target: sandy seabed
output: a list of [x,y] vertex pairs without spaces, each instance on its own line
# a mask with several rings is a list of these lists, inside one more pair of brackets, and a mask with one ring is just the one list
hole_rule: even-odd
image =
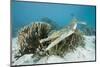
[[95,36],[84,36],[85,38],[85,47],[84,48],[80,47],[77,47],[75,51],[67,53],[66,53],[64,57],[56,56],[55,55],[47,56],[43,57],[37,61],[36,62],[37,57],[33,57],[32,59],[33,54],[26,54],[21,57],[17,60],[16,61],[16,57],[15,59],[14,56],[17,52],[19,48],[19,46],[17,44],[17,37],[13,38],[12,41],[12,65],[25,65],[36,64],[40,64],[53,63],[57,63],[68,62],[72,62],[87,61],[95,61],[95,48],[96,46],[94,40],[95,42]]

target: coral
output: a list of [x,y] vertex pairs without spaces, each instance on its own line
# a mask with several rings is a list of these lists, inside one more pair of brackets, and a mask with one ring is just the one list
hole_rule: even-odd
[[48,41],[52,41],[50,43],[45,50],[45,51],[49,51],[49,54],[54,54],[61,55],[65,54],[63,53],[70,50],[69,49],[73,50],[74,49],[78,46],[80,46],[78,45],[84,46],[84,38],[82,34],[79,30],[75,29],[77,28],[77,20],[75,17],[71,22],[69,26],[65,27],[60,30],[56,31],[50,35],[48,36],[49,37],[41,40],[40,39],[40,43],[42,43]]
[[53,54],[57,55],[62,56],[67,52],[75,50],[78,46],[80,46],[84,47],[85,46],[84,39],[84,38],[80,31],[76,30],[73,34],[68,37],[64,39],[55,46],[49,50],[49,54]]
[[32,25],[26,26],[20,30],[18,37],[18,43],[20,46],[20,50],[18,51],[20,51],[22,55],[26,53],[35,53],[38,47],[39,48],[41,45],[39,41],[40,39],[45,38],[47,37],[49,32],[51,28],[51,27],[48,23],[40,22],[33,22],[35,23],[30,24]]
[[[46,49],[45,51],[47,51],[56,45],[63,40],[68,37],[72,34],[73,34],[77,27],[77,20],[78,19],[74,18],[69,26],[62,29],[58,31],[53,33],[52,35],[48,36],[48,38],[44,39],[41,40],[40,43],[47,41],[51,39],[53,39],[54,41],[49,44],[49,45]],[[55,39],[56,40],[54,40],[54,39]]]
[[27,26],[26,26],[20,30],[18,37],[18,45],[20,45],[20,49],[19,50],[22,55],[29,53],[37,54],[42,56],[47,55],[53,55],[51,54],[56,55],[62,56],[66,53],[65,52],[71,51],[78,47],[79,46],[85,47],[84,46],[84,38],[82,34],[78,29],[77,31],[77,19],[74,18],[71,23],[68,27],[65,27],[57,31],[56,30],[54,31],[50,34],[50,33],[52,29],[52,25],[48,23],[44,22],[35,22]]

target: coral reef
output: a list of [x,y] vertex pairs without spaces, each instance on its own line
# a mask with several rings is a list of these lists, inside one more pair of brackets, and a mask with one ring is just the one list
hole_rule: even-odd
[[18,37],[18,43],[20,46],[20,50],[18,51],[20,51],[22,55],[26,53],[35,53],[37,49],[38,48],[43,45],[41,44],[40,44],[39,40],[43,38],[46,38],[47,37],[49,32],[51,28],[51,27],[52,26],[47,23],[46,23],[42,22],[44,23],[40,22],[36,22],[34,23],[30,24],[32,25],[26,26],[20,30]]
[[49,37],[41,40],[40,39],[40,43],[42,43],[47,41],[51,41],[49,45],[47,46],[46,51],[50,52],[48,53],[50,54],[54,54],[58,55],[63,56],[65,52],[72,50],[73,50],[77,47],[80,46],[84,47],[85,43],[84,42],[84,38],[82,34],[82,32],[80,32],[77,28],[78,21],[75,17],[71,22],[69,26],[68,24],[68,26],[63,28],[63,29],[57,31],[48,36]]
[[71,22],[71,24],[66,27],[63,28],[59,30],[56,30],[51,33],[50,33],[52,30],[52,25],[48,23],[44,22],[34,22],[31,24],[26,26],[20,30],[18,37],[18,45],[20,45],[20,47],[19,51],[21,54],[22,55],[29,53],[38,54],[42,56],[45,55],[56,55],[63,56],[65,52],[74,50],[76,47],[80,46],[84,47],[84,38],[82,34],[77,28],[77,19],[74,18]]
[[49,53],[52,54],[62,56],[64,56],[65,53],[68,52],[75,50],[78,46],[84,47],[85,46],[84,39],[83,35],[81,35],[81,32],[77,30],[75,30],[75,32],[71,35],[60,42],[55,46],[49,50]]

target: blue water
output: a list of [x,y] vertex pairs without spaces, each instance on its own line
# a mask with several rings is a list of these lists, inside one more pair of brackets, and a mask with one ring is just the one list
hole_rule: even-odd
[[12,2],[11,10],[12,22],[12,32],[13,36],[16,36],[18,30],[25,25],[29,24],[30,23],[35,21],[39,21],[41,18],[46,17],[47,17],[52,20],[56,22],[59,26],[63,26],[67,24],[71,21],[72,17],[72,15],[73,15],[80,20],[86,22],[88,26],[95,28],[96,18],[95,19],[96,15],[96,7],[94,6],[84,6],[80,5],[82,6],[78,5],[69,5],[65,4],[67,5],[61,4],[52,4],[42,3],[26,2]]

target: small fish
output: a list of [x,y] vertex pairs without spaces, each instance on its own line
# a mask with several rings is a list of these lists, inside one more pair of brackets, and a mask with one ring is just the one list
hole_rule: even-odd
[[79,22],[79,24],[87,25],[87,23],[83,21]]

